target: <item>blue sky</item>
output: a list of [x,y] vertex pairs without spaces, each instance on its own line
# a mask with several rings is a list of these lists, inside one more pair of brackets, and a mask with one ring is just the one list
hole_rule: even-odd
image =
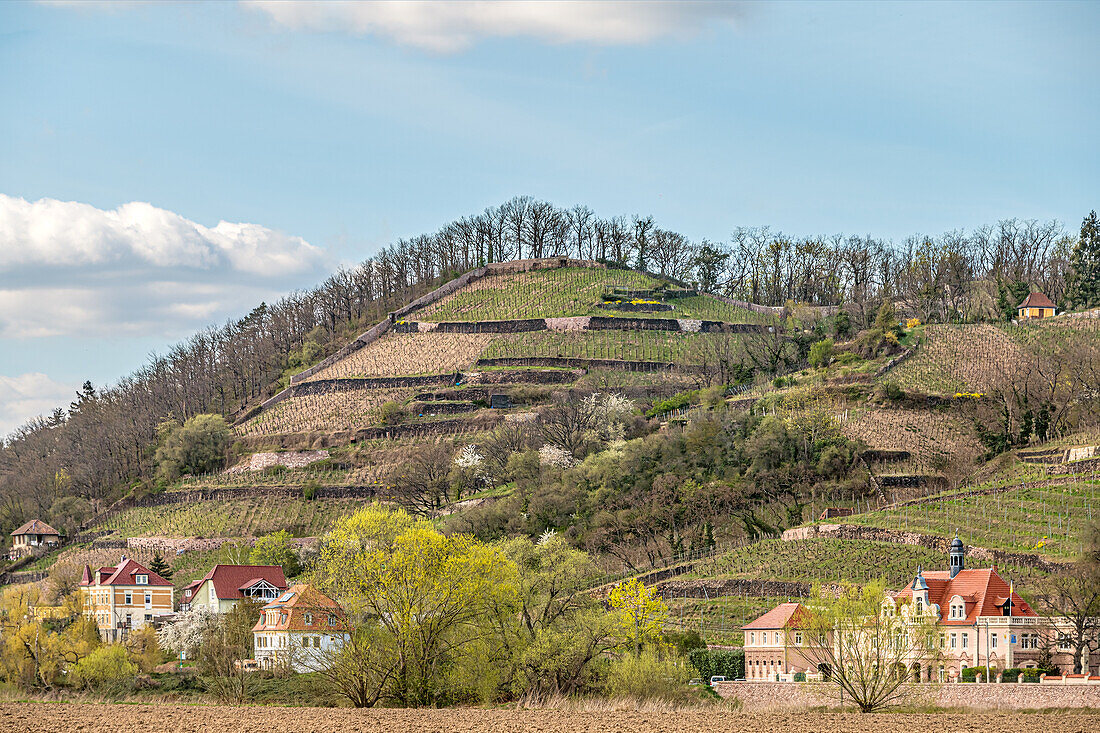
[[245,312],[258,301],[319,281],[337,264],[361,260],[395,237],[414,235],[522,193],[564,204],[586,203],[601,214],[652,213],[662,225],[698,238],[724,239],[737,226],[766,224],[792,234],[859,232],[894,238],[971,227],[1006,217],[1059,219],[1072,229],[1100,200],[1100,55],[1095,51],[1100,5],[1095,3],[539,4],[523,8],[461,5],[39,4],[0,3],[0,242],[0,435],[61,401],[82,381],[111,382],[187,333]]

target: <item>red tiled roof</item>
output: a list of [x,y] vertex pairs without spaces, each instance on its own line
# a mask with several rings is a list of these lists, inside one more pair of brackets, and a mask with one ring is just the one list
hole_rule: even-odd
[[11,536],[15,536],[28,534],[61,535],[58,531],[40,520],[35,519],[29,521],[11,533]]
[[[172,583],[131,559],[125,559],[116,567],[102,567],[97,570],[94,577],[102,585],[137,586],[134,576],[141,574],[148,576],[148,582],[144,586],[172,586]],[[87,565],[80,585],[94,585],[93,575]]]
[[228,565],[218,564],[201,579],[196,582],[196,589],[207,581],[213,582],[217,597],[221,600],[239,599],[243,597],[241,591],[254,585],[262,580],[269,583],[280,591],[285,590],[288,586],[283,570],[280,566],[234,565]]
[[1056,308],[1056,305],[1044,294],[1040,292],[1031,292],[1017,308],[1031,307],[1040,308]]
[[[311,586],[303,584],[296,584],[286,591],[276,600],[264,606],[257,624],[253,627],[253,631],[316,631],[324,633],[343,632],[348,631],[345,614],[337,603]],[[278,622],[270,625],[266,624],[267,612],[272,610],[279,610]],[[305,615],[308,611],[312,614],[312,623],[307,624]],[[329,615],[335,616],[336,622],[333,626],[328,624]]]
[[[949,571],[931,571],[921,574],[928,586],[928,603],[939,605],[942,624],[970,625],[980,616],[1001,616],[1003,606],[1009,595],[1009,585],[993,568],[961,570],[952,580]],[[1013,591],[1012,596],[1012,616],[1033,617],[1039,615]],[[951,599],[959,595],[965,603],[966,617],[959,619],[949,618],[949,607]],[[898,600],[911,598],[913,592],[911,583],[896,595]]]
[[743,627],[744,630],[775,629],[786,628],[797,614],[800,618],[806,612],[800,603],[782,603]]

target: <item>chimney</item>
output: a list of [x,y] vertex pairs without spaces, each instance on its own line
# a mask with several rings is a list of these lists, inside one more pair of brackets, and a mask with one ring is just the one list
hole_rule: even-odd
[[954,578],[957,574],[965,568],[965,548],[962,542],[958,536],[958,531],[957,529],[954,538],[951,543],[949,552],[950,562],[950,578]]

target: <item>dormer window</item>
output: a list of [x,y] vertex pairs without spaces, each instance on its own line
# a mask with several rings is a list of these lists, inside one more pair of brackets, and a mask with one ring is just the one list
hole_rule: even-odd
[[142,574],[137,574],[135,577],[135,584],[140,585],[144,585],[148,584],[148,575]]
[[313,616],[311,612],[306,612],[304,615],[304,623],[309,626],[313,625]]

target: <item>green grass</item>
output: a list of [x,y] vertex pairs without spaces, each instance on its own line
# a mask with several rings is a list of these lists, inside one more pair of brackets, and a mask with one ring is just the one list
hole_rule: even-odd
[[347,499],[331,499],[310,501],[272,497],[255,498],[151,507],[140,507],[127,510],[111,518],[98,527],[112,531],[111,538],[125,538],[137,536],[202,537],[239,537],[260,536],[283,528],[298,536],[316,536],[328,530],[337,517],[354,512],[364,502]]
[[708,343],[716,335],[653,331],[593,331],[560,333],[543,331],[507,335],[493,338],[482,358],[516,357],[521,358],[546,357],[562,357],[586,359],[611,359],[688,364],[701,364]]
[[624,313],[600,307],[604,294],[614,287],[636,290],[652,288],[661,284],[659,280],[634,271],[593,268],[573,267],[485,277],[436,303],[409,314],[406,319],[432,322],[494,320],[601,315],[623,315],[666,318],[684,318],[746,323],[761,323],[774,321],[771,316],[728,305],[708,296],[695,296],[670,300],[675,310],[650,313]]
[[1100,481],[1084,480],[1048,488],[1017,488],[992,495],[964,496],[959,492],[944,493],[937,501],[882,511],[876,511],[844,518],[847,523],[949,537],[957,527],[967,544],[1020,552],[1034,552],[1054,558],[1071,559],[1080,551],[1081,532],[1088,522],[1100,518]]

